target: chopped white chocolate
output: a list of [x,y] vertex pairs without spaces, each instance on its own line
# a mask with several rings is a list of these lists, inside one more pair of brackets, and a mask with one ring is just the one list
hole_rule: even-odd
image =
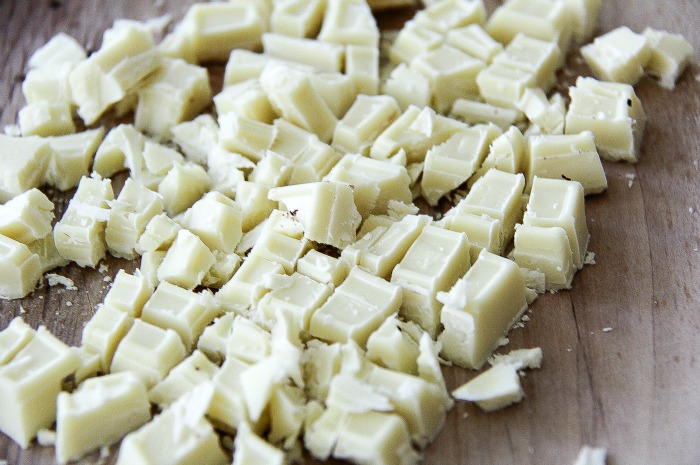
[[109,177],[125,168],[129,167],[131,176],[138,180],[142,178],[143,164],[143,157],[142,153],[145,145],[146,139],[144,135],[140,132],[131,124],[122,124],[110,130],[98,148],[94,158],[93,171],[104,177]]
[[34,135],[44,137],[61,135],[75,133],[76,128],[72,118],[72,110],[70,104],[62,102],[39,101],[39,102],[30,103],[18,111],[18,121],[22,136],[26,137]]
[[345,74],[351,78],[354,83],[358,94],[371,95],[378,94],[380,81],[379,74],[379,64],[380,56],[378,47],[358,45],[347,45],[345,53],[345,61],[344,68]]
[[598,37],[590,44],[583,46],[580,51],[586,62],[591,69],[595,77],[601,80],[625,83],[635,85],[644,74],[644,68],[651,57],[651,50],[644,35],[635,33],[626,26],[622,26]]
[[419,236],[409,249],[405,256],[392,272],[391,282],[401,286],[403,295],[400,315],[418,324],[433,337],[438,336],[441,305],[436,298],[438,292],[448,290],[470,268],[470,244],[465,234],[428,225],[423,228]]
[[46,138],[54,152],[50,160],[45,177],[47,183],[63,191],[77,187],[82,177],[89,174],[96,152],[104,136],[104,128],[100,128],[73,134]]
[[544,91],[540,88],[528,88],[523,93],[522,97],[517,106],[525,115],[532,124],[537,126],[540,131],[545,134],[562,134],[564,131],[564,125],[566,112],[565,103],[561,94],[553,94],[551,102],[548,100]]
[[223,363],[220,369],[214,374],[213,381],[215,391],[207,415],[212,421],[217,428],[228,432],[235,432],[242,422],[249,421],[247,409],[243,395],[240,377],[243,370],[247,369],[250,365],[235,357],[229,357]]
[[42,268],[39,256],[31,252],[27,245],[0,234],[0,298],[5,299],[12,299],[23,298],[32,292],[42,277]]
[[513,259],[520,267],[544,273],[545,289],[554,290],[571,287],[571,282],[576,269],[567,232],[559,226],[545,227],[519,224],[515,232],[514,242]]
[[341,342],[352,340],[361,346],[365,345],[370,334],[379,327],[388,316],[398,311],[401,301],[401,287],[354,267],[341,285],[337,287],[331,296],[311,317],[309,328],[309,332],[313,336],[326,341]]
[[302,389],[292,385],[284,384],[275,389],[269,403],[271,425],[268,440],[273,444],[278,444],[286,450],[290,450],[294,447],[302,432],[303,427],[307,412],[307,403],[306,398]]
[[532,87],[539,87],[548,92],[556,82],[556,70],[562,59],[561,51],[555,42],[533,38],[519,32],[505,48],[503,52],[494,58],[493,62],[512,68],[519,69],[531,73],[534,78]]
[[[381,366],[394,370],[410,374],[417,374],[418,370],[416,361],[419,355],[419,348],[418,341],[415,340],[408,331],[407,326],[416,324],[409,322],[403,322],[397,318],[397,315],[390,315],[382,324],[368,339],[367,344],[367,358]],[[416,330],[421,331],[417,326]]]
[[482,0],[473,1],[453,0],[440,0],[428,5],[426,9],[417,13],[415,17],[415,22],[419,25],[430,29],[442,34],[446,34],[451,30],[471,24],[475,24],[484,25],[486,18],[486,10]]
[[[247,232],[251,230],[257,225],[267,218],[273,210],[277,208],[278,202],[268,199],[268,195],[270,191],[270,187],[260,184],[246,181],[242,181],[237,187],[235,196],[235,200],[240,206],[242,210],[242,231]],[[237,248],[236,253],[240,252]]]
[[56,419],[56,397],[62,388],[63,380],[79,367],[80,361],[71,349],[54,336],[44,326],[39,328],[29,342],[21,348],[11,360],[0,367],[0,396],[4,399],[3,407],[0,411],[0,430],[23,448],[27,448],[40,429],[50,427]]
[[309,66],[319,71],[330,71],[337,72],[342,71],[345,57],[344,56],[345,50],[342,45],[305,38],[295,37],[274,33],[265,33],[262,37],[265,54],[271,57],[287,60],[304,65]]
[[645,112],[632,86],[625,84],[598,81],[593,78],[579,77],[576,82],[576,86],[569,89],[571,101],[566,117],[565,134],[574,134],[589,130],[593,133],[597,149],[601,157],[609,160],[618,161],[622,160],[634,163],[638,160],[640,147],[644,131],[646,120]]
[[231,279],[233,275],[238,268],[241,262],[241,257],[234,253],[227,254],[220,251],[213,251],[216,260],[202,279],[202,285],[207,287],[219,289],[227,282]]
[[170,128],[173,142],[175,142],[190,161],[201,163],[206,163],[208,159],[208,154],[217,145],[218,139],[218,125],[214,117],[208,114],[202,114],[190,121],[186,121],[175,125]]
[[234,452],[232,465],[255,465],[259,464],[278,465],[284,465],[286,461],[285,453],[281,450],[272,445],[253,432],[247,423],[243,422],[238,429],[234,444]]
[[305,37],[309,38],[316,37],[320,29],[324,14],[325,2],[322,0],[282,0],[273,2],[270,20],[270,28],[272,32],[295,37]]
[[180,229],[178,233],[176,239],[166,253],[165,257],[158,269],[157,276],[160,281],[166,281],[186,289],[192,289],[201,284],[203,277],[214,263],[215,258],[212,252],[200,238],[192,232],[186,229]]
[[199,165],[191,163],[187,163],[182,165],[175,164],[159,184],[157,189],[159,194],[162,196],[163,208],[171,217],[183,212],[203,196],[204,193],[208,192],[211,186],[211,179],[205,170]]
[[127,434],[150,420],[150,406],[145,386],[135,375],[127,372],[113,374],[86,380],[74,393],[61,392],[57,399],[56,456],[57,461],[62,464],[79,459],[89,452],[103,446],[108,446],[117,441]]
[[276,116],[262,87],[257,79],[251,79],[230,85],[225,86],[220,93],[214,96],[213,100],[218,114],[222,115],[229,112],[234,112],[242,117],[254,120],[262,123],[271,124]]
[[524,281],[517,264],[512,261],[484,250],[470,269],[448,292],[438,294],[438,299],[444,304],[440,320],[444,328],[439,340],[442,344],[441,356],[459,366],[477,369],[481,367],[491,354],[500,344],[500,340],[520,317],[527,307]]
[[80,361],[80,365],[73,375],[75,382],[79,385],[87,379],[97,376],[102,373],[101,368],[102,363],[100,354],[97,353],[86,347],[81,346],[79,347],[71,347],[71,349],[78,357]]
[[290,274],[295,270],[297,261],[307,252],[311,245],[308,240],[303,238],[299,239],[288,236],[272,230],[266,229],[261,234],[247,257],[257,256],[279,264],[284,268],[286,274]]
[[226,355],[226,350],[227,342],[235,314],[230,312],[219,317],[215,318],[213,322],[205,328],[198,340],[197,349],[201,351],[211,360],[215,363],[220,364],[224,359]]
[[234,274],[230,281],[225,284],[216,294],[216,300],[224,309],[240,313],[244,312],[252,305],[257,303],[267,291],[264,285],[267,275],[284,274],[284,268],[280,264],[270,261],[259,256],[253,256],[243,262],[243,263]]
[[239,204],[218,192],[209,192],[186,211],[182,220],[182,225],[198,236],[211,251],[221,251],[227,253],[232,253],[240,241],[242,234],[242,211]]
[[473,100],[458,98],[454,103],[450,112],[451,117],[472,125],[492,123],[505,130],[517,123],[521,116],[520,112],[512,108],[507,108]]
[[496,354],[493,355],[489,362],[492,366],[499,364],[509,364],[514,365],[517,369],[530,368],[528,369],[540,368],[542,360],[542,349],[539,347],[528,349],[518,349],[510,351],[509,353],[504,355]]
[[118,271],[110,289],[104,298],[104,305],[123,311],[133,317],[140,317],[144,303],[151,297],[153,290],[146,278],[139,273],[134,274],[130,274],[122,269]]
[[526,167],[527,181],[527,190],[530,190],[535,177],[577,181],[583,186],[585,195],[603,192],[607,187],[607,179],[600,158],[596,149],[592,132],[584,131],[578,134],[532,136],[528,138],[528,154]]
[[334,43],[344,45],[360,45],[377,47],[379,43],[380,33],[371,10],[364,0],[327,0],[326,10],[321,28],[318,37],[319,41]]
[[490,64],[495,56],[499,55],[503,50],[503,45],[495,40],[485,31],[481,25],[477,23],[449,30],[445,37],[446,44],[456,48],[469,55]]
[[167,250],[175,239],[178,232],[182,227],[164,213],[162,213],[155,216],[149,221],[139,239],[136,250],[139,254],[159,250]]
[[394,98],[401,109],[405,111],[409,106],[414,105],[421,108],[429,105],[431,101],[431,89],[430,80],[416,68],[410,67],[404,63],[400,63],[397,67],[393,69],[389,77],[383,84],[382,89],[382,93]]
[[155,179],[161,178],[176,164],[183,164],[186,158],[176,150],[161,144],[147,140],[144,145],[144,148],[142,153],[144,165],[147,171],[156,176]]
[[573,465],[606,465],[606,460],[607,450],[604,448],[597,448],[585,445],[581,448]]
[[408,64],[414,58],[422,53],[436,48],[444,42],[444,38],[442,34],[425,27],[417,24],[415,20],[409,20],[399,32],[394,41],[389,51],[389,55],[392,61],[397,64],[403,62]]
[[269,149],[272,145],[276,136],[276,129],[274,126],[250,119],[235,112],[229,112],[219,116],[219,142],[220,146],[232,152],[239,153],[251,159],[252,161],[257,162],[261,159],[265,150]]
[[281,285],[270,290],[270,292],[264,295],[257,305],[257,310],[265,322],[272,322],[276,320],[278,311],[289,314],[297,323],[302,330],[308,330],[311,316],[327,299],[331,295],[332,289],[328,284],[316,281],[296,271],[289,276],[281,276]]
[[645,73],[657,79],[662,87],[669,89],[673,89],[678,78],[691,61],[693,56],[693,46],[681,35],[651,28],[647,28],[642,32],[651,51],[650,57],[644,68]]
[[48,67],[64,63],[68,63],[75,64],[86,58],[86,51],[74,38],[64,33],[59,32],[32,54],[28,61],[28,67],[31,69]]
[[517,127],[511,126],[508,130],[492,141],[489,152],[474,177],[478,179],[491,169],[494,168],[504,172],[516,174],[524,171],[525,152],[525,140],[523,135]]
[[44,173],[52,155],[52,150],[47,141],[35,136],[24,138],[7,136],[0,133],[0,164],[3,168],[0,174],[0,202],[3,203],[28,190],[42,185]]
[[171,369],[186,357],[186,349],[177,333],[171,329],[165,330],[139,319],[135,319],[133,324],[116,349],[110,367],[110,372],[122,372],[126,371],[133,372],[149,389],[162,380]]
[[262,155],[261,159],[257,163],[255,167],[248,177],[249,181],[272,188],[287,185],[290,181],[293,170],[293,163],[287,158],[270,150],[266,150]]
[[166,251],[158,250],[147,251],[142,254],[139,269],[141,273],[149,283],[153,290],[160,282],[157,276],[157,271],[165,256]]
[[566,6],[571,17],[573,40],[582,43],[588,42],[596,30],[598,23],[598,18],[602,3],[602,0],[565,0]]
[[355,153],[367,156],[372,144],[379,134],[401,114],[399,107],[393,97],[380,95],[358,95],[354,103],[335,127],[332,145],[336,148],[347,153]]
[[14,357],[23,347],[27,345],[34,336],[35,332],[30,326],[25,323],[21,316],[12,319],[6,328],[0,331],[0,366],[4,365],[11,361]]
[[120,309],[102,303],[83,328],[81,341],[82,347],[100,355],[100,371],[104,373],[108,373],[116,348],[131,327],[134,321],[134,317]]
[[476,402],[484,411],[492,411],[500,409],[517,402],[521,401],[524,396],[524,392],[520,383],[520,378],[514,365],[506,364],[499,364],[490,368],[460,387],[453,391],[452,394],[456,399]]
[[54,204],[39,189],[33,188],[17,196],[0,206],[0,234],[14,240],[28,245],[51,234],[52,230],[51,224],[54,217]]
[[42,273],[45,273],[59,267],[67,265],[69,261],[63,258],[58,251],[55,244],[53,234],[49,234],[42,239],[33,242],[28,245],[31,252],[38,255],[40,260]]
[[339,286],[349,273],[350,267],[347,262],[320,252],[314,249],[310,249],[297,263],[297,271],[302,274],[322,283],[331,285],[335,287]]
[[226,343],[226,350],[225,354],[226,358],[234,357],[246,363],[251,364],[259,362],[269,355],[271,350],[270,341],[271,336],[269,331],[266,330],[252,321],[239,315],[236,315],[231,325]]
[[357,92],[354,82],[352,78],[342,73],[333,71],[334,72],[320,72],[310,74],[311,84],[327,105],[336,118],[342,118],[355,100],[357,96]]
[[39,67],[29,69],[22,83],[22,92],[28,103],[35,103],[45,101],[54,102],[73,103],[72,94],[69,82],[69,75],[77,63],[72,62],[65,62],[61,63],[54,63]]

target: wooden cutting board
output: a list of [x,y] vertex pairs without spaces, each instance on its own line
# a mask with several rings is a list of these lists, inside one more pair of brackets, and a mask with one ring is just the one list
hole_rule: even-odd
[[[597,265],[587,266],[575,276],[572,290],[543,295],[531,306],[530,321],[522,328],[511,331],[509,349],[541,346],[544,352],[543,368],[528,373],[523,380],[527,398],[519,404],[494,413],[484,413],[471,404],[459,403],[450,413],[445,428],[424,454],[424,464],[497,465],[507,464],[558,465],[571,463],[584,443],[609,449],[608,465],[700,465],[700,127],[700,68],[695,64],[681,76],[675,91],[665,90],[646,78],[635,87],[649,118],[639,164],[605,164],[609,185],[607,192],[586,198],[587,218]],[[24,105],[20,88],[29,55],[57,32],[66,32],[91,49],[98,48],[103,31],[117,18],[145,19],[167,14],[179,21],[191,0],[144,2],[137,0],[111,2],[104,0],[0,0],[0,126],[16,123],[17,110]],[[78,345],[83,324],[89,319],[108,288],[105,276],[114,276],[120,267],[133,271],[134,263],[109,258],[107,273],[70,267],[59,270],[77,284],[77,292],[45,285],[26,299],[0,302],[0,330],[20,313],[33,328],[43,324],[68,344]],[[600,33],[625,24],[639,33],[647,26],[683,34],[694,46],[696,63],[700,56],[700,4],[699,0],[605,0],[600,21]],[[0,458],[11,464],[54,464],[53,448],[33,446],[24,451],[0,433]],[[383,29],[399,27],[411,12],[391,12],[378,15]],[[448,387],[453,388],[474,376],[473,372],[445,367]],[[574,56],[569,65],[587,72]],[[99,457],[94,454],[78,463],[95,463]],[[115,463],[117,447],[103,463]],[[489,12],[501,2],[486,1]],[[69,195],[57,196],[64,204]]]

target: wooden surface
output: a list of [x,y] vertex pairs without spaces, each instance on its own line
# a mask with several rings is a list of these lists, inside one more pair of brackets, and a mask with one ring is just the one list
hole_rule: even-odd
[[[609,184],[607,193],[586,198],[587,217],[597,264],[579,271],[570,290],[541,296],[531,308],[531,320],[524,328],[511,331],[509,349],[539,346],[545,351],[542,370],[529,372],[523,381],[527,397],[522,403],[489,415],[466,403],[459,403],[451,412],[443,432],[425,452],[424,464],[525,464],[550,465],[571,463],[584,443],[609,449],[608,465],[700,465],[700,218],[700,68],[695,64],[681,78],[675,91],[664,90],[646,78],[636,86],[649,118],[639,165],[605,163]],[[167,13],[180,20],[189,1],[160,1],[0,0],[0,125],[15,123],[17,110],[24,104],[20,88],[29,55],[58,31],[64,31],[92,49],[99,46],[101,35],[115,18],[145,19]],[[133,263],[110,259],[107,273],[68,267],[58,271],[76,281],[77,292],[44,285],[27,299],[0,303],[0,330],[20,313],[34,327],[43,324],[69,344],[78,344],[83,324],[89,319],[108,287],[103,276],[114,276],[120,266],[132,270]],[[696,63],[700,56],[700,3],[696,0],[604,0],[599,30],[604,32],[624,24],[639,32],[649,26],[683,34],[694,45]],[[54,464],[52,448],[35,446],[24,451],[0,433],[0,458],[11,464]],[[451,389],[475,375],[462,369],[444,369]],[[383,25],[399,22],[390,14],[380,15]],[[113,463],[117,454],[114,446],[105,463]],[[98,456],[93,455],[79,463],[96,463]],[[490,12],[499,3],[486,1]]]

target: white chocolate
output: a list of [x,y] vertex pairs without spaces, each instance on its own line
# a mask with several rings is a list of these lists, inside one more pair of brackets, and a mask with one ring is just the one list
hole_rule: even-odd
[[83,329],[81,343],[86,349],[99,355],[100,357],[100,371],[104,373],[108,373],[116,348],[134,323],[134,317],[120,309],[106,304],[101,304]]
[[542,349],[539,347],[528,349],[516,349],[511,351],[507,354],[502,355],[498,354],[494,354],[488,362],[493,366],[500,364],[508,364],[515,365],[516,369],[530,368],[528,369],[540,368],[542,361]]
[[418,342],[414,340],[408,331],[407,326],[416,324],[409,322],[403,322],[397,318],[397,315],[392,315],[384,321],[380,327],[368,338],[367,347],[367,359],[389,369],[402,372],[409,374],[417,374],[418,370],[416,361],[419,355],[419,349]]
[[105,305],[124,312],[133,317],[140,317],[144,303],[151,297],[153,290],[146,278],[139,273],[130,274],[122,269],[117,272],[110,289],[105,296],[103,301]]
[[272,32],[295,37],[304,37],[311,38],[317,36],[320,29],[324,14],[325,2],[321,0],[282,0],[273,2],[270,20],[270,28]]
[[509,129],[492,141],[489,152],[472,179],[481,177],[492,168],[505,172],[514,174],[524,171],[525,153],[525,139],[519,129],[515,126],[511,126]]
[[68,62],[63,63],[56,63],[29,69],[22,84],[22,92],[28,104],[45,101],[54,102],[73,103],[72,94],[69,82],[69,76],[76,63]]
[[500,409],[522,400],[524,394],[516,367],[508,364],[499,364],[489,369],[453,391],[451,395],[460,400],[475,401],[479,407],[488,412]]
[[415,17],[415,22],[419,25],[430,29],[442,34],[446,34],[451,30],[471,24],[475,24],[484,25],[486,18],[486,10],[482,0],[475,1],[453,0],[441,0],[429,4],[426,9],[417,13]]
[[205,170],[199,165],[189,163],[181,165],[175,164],[159,184],[157,188],[158,193],[162,198],[163,208],[171,217],[183,212],[190,207],[206,193],[210,190],[211,184],[211,179]]
[[31,252],[39,256],[42,272],[45,273],[62,266],[69,264],[69,261],[63,258],[58,251],[55,244],[53,234],[49,234],[42,239],[33,242],[28,245]]
[[658,80],[661,86],[667,89],[673,89],[678,78],[691,61],[693,54],[693,47],[683,36],[656,29],[646,28],[643,33],[646,39],[651,52],[650,57],[647,63],[644,67],[644,72]]
[[300,273],[296,272],[287,277],[282,275],[281,285],[263,296],[257,305],[257,310],[266,322],[271,322],[275,320],[278,311],[289,314],[301,330],[308,330],[311,316],[327,299],[331,295],[332,289],[330,285],[316,281]]
[[165,256],[166,251],[159,250],[147,251],[142,254],[139,270],[146,279],[153,290],[160,282],[157,276],[157,271]]
[[327,0],[324,18],[318,37],[319,41],[334,43],[344,45],[360,45],[377,47],[379,43],[380,33],[375,19],[370,8],[364,0]]
[[77,187],[82,177],[88,175],[97,150],[104,137],[104,128],[100,128],[73,134],[46,138],[54,152],[49,162],[45,176],[46,182],[62,191]]
[[17,196],[0,206],[0,234],[14,240],[28,245],[51,234],[52,230],[51,224],[54,218],[54,204],[38,189],[34,188]]
[[476,23],[461,27],[452,29],[446,32],[445,40],[447,44],[460,50],[469,55],[479,59],[489,64],[492,62],[493,58],[503,51],[503,45],[495,40],[483,29],[482,25]]
[[[214,394],[207,415],[211,420],[213,424],[219,429],[229,432],[235,432],[243,422],[249,421],[241,384],[240,376],[243,370],[247,369],[250,365],[234,357],[229,357],[223,363],[221,367],[215,374],[213,378],[214,389]],[[258,422],[252,426],[257,428]]]
[[222,307],[228,311],[243,312],[258,302],[267,291],[264,285],[267,275],[284,274],[284,268],[280,264],[270,261],[259,256],[254,256],[245,260],[232,277],[215,295],[217,301]]
[[43,176],[52,154],[52,150],[50,146],[45,140],[35,136],[26,138],[12,137],[0,134],[0,163],[3,168],[0,174],[0,202],[4,203],[14,197],[32,188],[37,187],[43,182]]
[[290,36],[274,33],[264,33],[262,37],[265,54],[274,58],[286,60],[311,67],[318,71],[327,71],[340,72],[343,68],[345,48],[340,45],[311,39]]
[[644,74],[643,69],[651,57],[651,50],[644,35],[635,33],[627,27],[622,26],[598,37],[590,44],[581,47],[581,53],[596,78],[605,81],[625,83],[635,85]]
[[242,234],[242,209],[238,203],[217,192],[209,192],[186,211],[182,220],[182,225],[198,236],[211,251],[221,251],[225,253],[232,253],[240,241]]
[[213,251],[216,260],[202,279],[202,285],[207,287],[219,289],[227,282],[231,279],[233,275],[238,268],[241,262],[241,257],[234,253],[227,254],[220,251]]
[[287,158],[270,150],[266,150],[248,177],[249,181],[266,186],[270,188],[283,186],[289,184],[293,171],[293,163]]
[[321,283],[327,284],[335,287],[339,286],[349,273],[350,267],[348,263],[337,258],[329,256],[314,249],[310,249],[297,263],[297,270],[299,273],[309,277]]
[[230,328],[228,337],[226,341],[226,351],[225,355],[227,359],[234,357],[248,364],[254,364],[262,360],[269,355],[271,350],[270,341],[271,337],[270,332],[264,329],[252,321],[237,314]]
[[335,127],[332,145],[336,148],[347,153],[356,153],[364,155],[368,155],[373,142],[384,129],[399,116],[400,112],[399,106],[391,96],[380,96],[358,95],[351,107]]
[[285,273],[290,274],[295,270],[297,261],[305,254],[311,245],[308,240],[293,238],[272,230],[266,229],[260,236],[253,247],[248,256],[257,256],[279,264],[283,266]]
[[399,32],[394,41],[389,51],[389,55],[392,62],[397,64],[402,62],[407,64],[411,62],[413,58],[424,52],[434,49],[441,45],[444,41],[443,35],[423,26],[418,25],[415,20],[409,20]]
[[0,298],[7,299],[12,299],[23,298],[32,292],[42,277],[42,268],[39,256],[31,252],[27,245],[0,234]]
[[17,316],[11,320],[7,327],[0,332],[0,367],[11,361],[14,357],[23,347],[27,345],[34,336],[35,332],[30,326],[25,323],[21,316]]
[[383,83],[382,90],[383,93],[395,99],[399,106],[404,111],[413,105],[423,108],[429,105],[431,100],[431,89],[430,80],[422,73],[419,70],[404,63],[401,63],[392,70],[388,79]]
[[493,63],[498,63],[507,67],[519,69],[532,74],[534,78],[532,87],[539,87],[548,92],[556,82],[556,71],[562,59],[561,51],[555,42],[533,38],[520,33],[511,40],[502,53],[493,58]]
[[213,100],[218,114],[222,115],[229,112],[234,112],[242,117],[247,118],[267,124],[271,124],[274,120],[276,115],[265,92],[260,84],[258,79],[253,78],[242,82],[225,86],[220,93],[214,96]]
[[140,237],[137,246],[136,251],[141,254],[158,250],[167,250],[175,239],[178,232],[182,227],[164,213],[160,213],[152,218],[148,223],[143,233]]
[[254,465],[259,464],[280,465],[284,465],[286,461],[285,453],[281,450],[275,447],[254,433],[246,423],[242,423],[236,435],[234,444],[235,448],[234,452],[232,465]]
[[183,155],[176,150],[161,144],[147,140],[144,145],[144,148],[142,153],[144,166],[148,172],[154,175],[154,184],[156,179],[161,180],[175,164],[183,164],[185,161]]
[[108,177],[128,167],[131,172],[131,177],[138,179],[142,179],[143,163],[143,157],[142,153],[145,145],[146,140],[145,136],[132,125],[128,124],[122,124],[109,131],[109,132],[98,148],[94,158],[93,171],[103,177]]
[[576,268],[567,232],[562,228],[557,226],[549,227],[544,226],[518,225],[515,234],[514,241],[513,260],[521,267],[529,270],[533,270],[544,274],[545,286],[546,290],[554,290],[570,288]]
[[566,111],[565,103],[561,94],[553,94],[551,101],[548,100],[544,91],[540,88],[528,88],[523,93],[522,97],[517,106],[525,115],[532,124],[532,126],[537,126],[538,130],[544,134],[563,134]]
[[86,58],[86,51],[74,38],[60,31],[41,47],[34,51],[28,61],[29,69],[49,67],[65,63],[75,64]]
[[271,425],[268,440],[273,444],[280,444],[285,450],[289,450],[293,449],[302,432],[307,412],[307,403],[306,398],[302,389],[292,385],[284,384],[275,389],[269,403]]
[[520,112],[513,108],[508,108],[478,101],[458,98],[454,103],[450,112],[451,117],[472,125],[492,123],[505,130],[517,123],[521,116]]
[[377,94],[379,90],[380,79],[379,76],[380,72],[379,65],[380,55],[378,47],[359,45],[347,45],[345,53],[345,59],[344,70],[346,75],[350,77],[353,81],[358,94],[373,95]]
[[605,465],[606,461],[607,450],[604,448],[597,448],[585,445],[584,444],[580,450],[573,465]]
[[215,318],[211,324],[205,328],[197,342],[197,349],[206,355],[208,359],[217,364],[219,364],[225,359],[227,342],[235,315],[234,313],[228,312],[219,317]]
[[[235,200],[240,206],[242,210],[242,231],[247,232],[251,230],[257,225],[268,217],[273,210],[278,206],[278,202],[268,199],[270,188],[264,185],[247,181],[243,181],[238,184],[235,196]],[[236,253],[241,253],[237,247]]]
[[602,0],[565,0],[566,7],[568,8],[573,23],[572,26],[573,39],[581,44],[590,41],[597,27],[599,14],[602,4]]
[[[181,151],[185,154],[188,160],[201,163],[208,162],[208,153],[216,147],[218,140],[218,125],[215,119],[209,114],[202,114],[189,121],[182,122],[171,127],[172,140],[179,146]],[[215,104],[216,106],[216,97],[214,97]]]
[[215,258],[212,252],[200,238],[192,232],[186,229],[180,229],[178,233],[176,239],[168,250],[157,272],[158,280],[166,281],[186,289],[192,289],[201,284],[203,277],[214,263]]
[[353,79],[340,72],[318,72],[310,75],[312,85],[319,94],[331,111],[338,119],[342,118],[358,96]]
[[26,137],[34,135],[44,137],[51,136],[55,136],[74,133],[76,128],[72,118],[72,110],[70,104],[62,102],[56,102],[41,101],[30,103],[19,110],[18,115],[18,120],[22,136]]

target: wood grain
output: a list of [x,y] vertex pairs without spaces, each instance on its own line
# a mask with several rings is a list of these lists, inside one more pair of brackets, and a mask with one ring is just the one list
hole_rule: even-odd
[[[542,296],[531,306],[530,321],[524,328],[511,331],[509,348],[542,346],[545,356],[542,370],[528,373],[523,382],[527,397],[522,403],[489,415],[466,403],[459,403],[451,412],[444,430],[425,452],[424,464],[512,464],[549,465],[572,463],[580,446],[587,444],[609,448],[608,465],[700,465],[700,251],[700,70],[695,64],[679,80],[676,91],[664,90],[646,78],[636,88],[649,117],[640,163],[636,165],[605,163],[610,188],[603,194],[586,198],[587,217],[597,264],[579,271],[571,290]],[[58,31],[67,32],[92,49],[98,46],[103,31],[117,18],[145,19],[167,13],[178,20],[192,1],[186,0],[149,2],[92,0],[0,0],[0,125],[13,124],[23,103],[20,87],[29,55]],[[109,287],[104,276],[113,277],[121,266],[133,271],[134,263],[109,258],[107,273],[69,266],[59,271],[76,282],[77,292],[45,285],[24,300],[0,302],[0,330],[20,313],[33,328],[43,324],[68,344],[78,345],[82,328]],[[624,24],[638,32],[649,26],[683,34],[694,45],[696,63],[700,52],[700,1],[608,0],[604,4],[599,27],[602,33]],[[54,464],[52,448],[36,446],[23,450],[0,433],[0,458],[13,465]],[[473,372],[445,367],[445,377],[452,388],[474,376]],[[380,20],[383,25],[397,25],[407,14],[382,13]],[[95,453],[79,463],[94,463],[99,459]],[[103,463],[115,463],[116,447]],[[490,12],[501,2],[486,1]],[[65,203],[71,193],[56,197]]]

